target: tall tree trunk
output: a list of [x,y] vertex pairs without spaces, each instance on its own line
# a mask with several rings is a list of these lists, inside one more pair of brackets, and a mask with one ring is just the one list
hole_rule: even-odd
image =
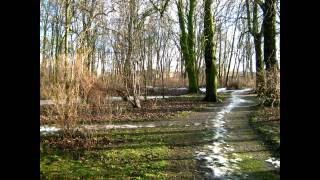
[[221,80],[221,83],[220,84],[222,85],[226,72],[225,68],[225,64],[227,60],[227,46],[228,38],[227,40],[228,28],[225,34],[224,48],[224,52],[222,65],[221,69],[222,68],[220,80]]
[[266,65],[266,69],[268,72],[270,71],[277,66],[276,53],[276,26],[275,28],[276,22],[276,0],[266,0],[264,4],[265,4],[264,17],[263,23],[264,47],[264,60]]
[[[70,18],[69,16],[70,12],[69,14],[70,4],[70,0],[65,0],[65,25],[64,29],[65,27],[64,44],[64,71],[65,69],[64,74],[64,79],[67,84],[68,68],[68,45],[69,47],[68,42],[69,26],[69,22]],[[67,86],[68,88],[68,83]]]
[[269,99],[278,99],[277,95],[279,94],[276,93],[278,82],[278,66],[276,56],[276,0],[266,0],[264,4],[264,17],[263,24],[264,46],[264,60],[266,65],[267,85],[267,89],[266,94]]
[[252,48],[250,39],[250,35],[248,33],[246,36],[247,40],[246,38],[247,49],[246,47],[247,51],[247,57],[248,63],[247,61],[248,68],[250,71],[251,78],[253,78],[253,74],[252,63]]
[[193,18],[194,10],[196,6],[196,0],[190,0],[189,3],[189,13],[187,19],[188,17],[188,45],[190,61],[190,66],[192,74],[195,74],[190,78],[195,78],[193,79],[192,80],[192,84],[193,84],[195,80],[195,84],[193,85],[192,85],[194,90],[191,92],[193,92],[197,93],[199,85],[198,84],[198,74],[196,69],[196,65],[195,46],[195,42],[194,44],[195,36]]
[[222,37],[221,32],[222,24],[220,24],[219,29],[219,58],[218,56],[219,66],[218,64],[219,68],[218,76],[219,80],[219,86],[223,85],[222,84],[221,77],[222,77],[221,72],[221,60],[222,46],[222,40],[221,35]]
[[197,79],[195,63],[194,44],[194,36],[192,19],[195,6],[195,0],[190,0],[190,5],[188,17],[188,30],[189,34],[186,33],[185,26],[183,7],[183,5],[182,0],[179,0],[177,4],[179,21],[181,33],[180,38],[180,44],[183,56],[183,58],[185,62],[185,67],[187,72],[189,83],[189,92],[192,93],[197,93],[198,91],[198,83]]
[[[265,84],[264,75],[264,71],[262,57],[262,50],[261,43],[262,31],[258,32],[258,5],[256,0],[254,1],[253,6],[253,12],[252,29],[251,26],[251,22],[250,11],[249,0],[246,0],[246,3],[248,28],[254,39],[255,56],[256,62],[256,89],[258,96],[261,96],[262,95]],[[263,25],[262,28],[263,30]]]
[[237,48],[235,59],[234,67],[233,67],[231,79],[233,82],[234,78],[234,75],[237,63],[237,61],[239,53],[240,48]]
[[236,28],[236,24],[235,26],[233,36],[231,47],[230,57],[227,65],[228,66],[226,74],[225,87],[226,87],[228,86],[229,74],[230,69],[233,55],[234,43]]
[[206,68],[206,94],[205,99],[206,101],[215,102],[217,101],[217,78],[216,61],[215,50],[214,46],[215,46],[214,40],[213,17],[211,13],[211,8],[212,0],[204,0],[204,36],[205,38],[204,43],[204,47],[205,51],[204,52]]
[[[133,30],[135,26],[134,19],[134,18],[136,11],[136,1],[134,0],[130,0],[129,5],[129,17],[127,38],[128,42],[128,48],[125,63],[125,81],[127,92],[127,98],[134,108],[141,108],[140,99],[139,101],[137,85],[138,83],[138,79],[136,73],[136,64],[133,60],[132,58],[132,54],[134,49],[133,45]],[[130,91],[132,91],[133,99],[132,101],[130,98]],[[128,87],[132,88],[129,91]]]
[[59,10],[57,5],[55,13],[56,16],[55,17],[56,21],[55,26],[55,35],[56,33],[55,38],[56,36],[55,43],[55,82],[58,82],[59,78],[60,71],[59,71],[60,69],[59,68],[61,63],[59,58],[60,50],[60,46],[61,48],[59,41],[60,43],[60,35],[59,22],[58,24],[59,20]]
[[[44,19],[43,32],[42,48],[42,60],[43,66],[45,69],[46,71],[47,65],[46,49],[47,37],[48,21],[48,14],[49,14],[48,10],[46,10]],[[46,9],[48,8],[43,8]]]

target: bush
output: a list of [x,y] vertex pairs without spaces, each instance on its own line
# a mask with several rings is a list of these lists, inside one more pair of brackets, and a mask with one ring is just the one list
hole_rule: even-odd
[[40,85],[40,95],[42,99],[48,99],[53,101],[53,103],[50,107],[42,108],[45,113],[42,113],[41,119],[47,122],[53,122],[63,129],[64,132],[70,133],[73,129],[79,125],[80,119],[80,115],[84,112],[90,115],[94,115],[101,114],[98,112],[103,110],[106,114],[105,107],[108,103],[106,100],[106,84],[100,79],[98,79],[95,73],[91,73],[82,68],[77,62],[82,62],[76,60],[73,68],[70,67],[58,66],[59,71],[50,77],[48,67],[41,66],[40,70],[41,74]]
[[227,85],[226,89],[230,90],[235,89],[239,89],[240,87],[240,85],[239,80],[231,80]]

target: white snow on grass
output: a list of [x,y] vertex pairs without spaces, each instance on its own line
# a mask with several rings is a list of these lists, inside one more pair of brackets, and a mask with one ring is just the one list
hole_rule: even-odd
[[265,160],[265,161],[270,163],[276,168],[280,168],[280,160],[275,158],[270,157],[269,159]]
[[[218,88],[217,90],[218,94],[220,92],[226,91],[226,88]],[[206,87],[201,87],[203,88],[199,88],[200,92],[205,93],[206,91]]]
[[[154,128],[155,126],[154,124],[138,125],[132,125],[128,124],[118,125],[108,124],[110,125],[83,125],[77,128],[74,129],[79,130],[84,129],[95,130],[112,129],[127,129],[144,128],[142,127],[150,128]],[[50,134],[55,133],[62,129],[53,126],[49,126],[45,125],[46,126],[40,126],[40,132],[42,132],[44,134]]]
[[[237,96],[237,94],[252,90],[250,89],[245,89],[241,90],[233,90],[231,94],[231,101],[229,105],[218,112],[214,119],[211,119],[214,129],[215,134],[213,138],[216,141],[212,145],[208,145],[204,148],[208,151],[206,152],[196,152],[196,159],[205,160],[206,167],[212,170],[211,176],[215,178],[222,178],[229,175],[233,170],[237,168],[236,163],[242,160],[238,156],[234,159],[228,159],[225,153],[234,151],[234,149],[224,141],[225,136],[227,131],[224,127],[225,122],[225,118],[224,118],[226,114],[231,112],[232,109],[242,103],[247,101]],[[220,88],[219,91],[220,92],[226,91],[226,88]],[[205,88],[201,89],[205,91]]]
[[226,88],[219,88],[218,87],[217,92],[221,92],[226,91]]
[[103,129],[131,129],[147,127],[148,128],[152,128],[156,126],[154,124],[140,125],[132,125],[128,124],[118,125],[109,124],[111,125],[82,125],[81,127],[85,129],[92,129],[96,130]]
[[[226,92],[230,92],[235,90],[228,90],[225,88],[218,88],[217,91],[217,93]],[[203,93],[207,92],[206,91],[206,87],[203,87],[198,89]],[[238,91],[237,89],[236,91]]]
[[[175,97],[173,96],[148,96],[146,97],[148,99],[160,99],[164,98],[166,99],[171,97]],[[113,96],[115,97],[106,97],[107,100],[112,101],[122,101],[123,99],[123,97]],[[143,100],[146,98],[144,97],[145,96],[141,96],[137,97],[141,100]],[[132,100],[134,99],[133,96],[130,96],[129,99]]]
[[[52,100],[40,100],[40,106],[49,105],[53,105],[58,104],[56,101]],[[174,97],[178,97],[176,96],[147,96],[148,101],[149,100],[156,99],[161,99],[165,98],[166,99]],[[117,96],[113,96],[111,97],[106,97],[105,99],[108,101],[123,101],[123,97]],[[137,97],[141,100],[145,100],[145,98],[146,97],[142,96]],[[65,101],[60,101],[59,104],[66,104],[65,103]],[[129,96],[130,100],[133,100],[134,99],[133,96]],[[78,99],[77,102],[80,103],[81,101],[82,100]]]
[[197,126],[201,125],[201,123],[194,123],[195,126]]
[[206,88],[199,88],[199,90],[203,93],[207,92],[206,91]]
[[46,126],[40,126],[40,132],[43,132],[44,134],[49,133],[54,133],[60,130],[61,129],[53,126],[49,126],[45,125]]

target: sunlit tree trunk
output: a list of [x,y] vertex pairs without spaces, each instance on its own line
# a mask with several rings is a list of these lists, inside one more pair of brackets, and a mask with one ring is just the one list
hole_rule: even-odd
[[185,27],[184,13],[182,0],[179,0],[177,4],[179,21],[181,33],[180,38],[180,44],[183,57],[184,60],[189,82],[189,92],[192,93],[197,93],[198,91],[198,83],[197,79],[196,70],[194,47],[194,35],[192,17],[193,19],[193,14],[196,2],[195,0],[190,0],[189,4],[188,25],[188,33],[186,32]]

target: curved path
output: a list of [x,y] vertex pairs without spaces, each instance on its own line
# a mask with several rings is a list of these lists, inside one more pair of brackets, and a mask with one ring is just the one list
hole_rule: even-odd
[[229,91],[230,96],[229,96],[225,105],[221,107],[212,107],[212,111],[215,114],[214,118],[210,118],[207,125],[212,127],[214,134],[211,138],[214,139],[212,143],[204,145],[200,150],[196,151],[196,158],[198,161],[200,171],[202,171],[205,179],[258,179],[262,178],[273,179],[279,179],[280,160],[271,159],[271,154],[267,148],[265,147],[260,139],[251,128],[248,123],[251,113],[256,109],[257,105],[256,97],[249,93],[250,89]]
[[[130,124],[111,124],[83,125],[78,128],[83,130],[88,129],[110,132],[114,134],[112,142],[104,147],[108,149],[134,149],[143,148],[146,144],[150,147],[168,147],[168,153],[161,159],[154,158],[153,162],[164,160],[169,164],[164,173],[168,179],[279,179],[280,161],[273,159],[271,153],[262,142],[248,123],[250,115],[257,107],[257,103],[255,95],[250,93],[251,89],[244,89],[242,90],[223,90],[219,91],[225,96],[224,102],[220,103],[213,103],[205,107],[198,108],[185,116],[177,117],[171,120],[149,122],[138,122]],[[41,132],[55,132],[60,130],[57,128],[49,127],[42,127]]]

